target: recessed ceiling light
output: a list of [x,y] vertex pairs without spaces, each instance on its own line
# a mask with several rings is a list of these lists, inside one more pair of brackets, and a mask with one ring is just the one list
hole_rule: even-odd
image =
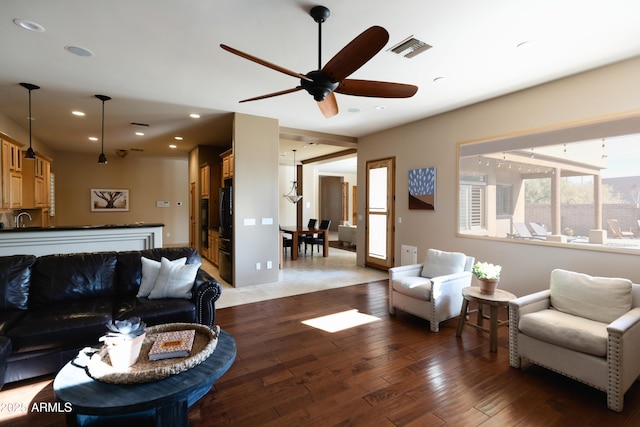
[[135,135],[139,136],[143,136],[146,135],[142,132],[138,131],[134,133],[136,134]]
[[526,40],[528,41],[523,41],[517,44],[516,47],[517,49],[524,48],[531,46],[532,42],[533,41]]
[[380,110],[378,111],[385,110],[387,107],[384,105],[377,105],[373,108],[376,110]]
[[87,49],[81,47],[75,46],[65,46],[65,50],[75,55],[83,57],[90,57],[94,55],[94,53]]
[[190,117],[196,119],[200,118],[200,114],[194,113],[192,113],[191,112]]
[[96,137],[89,137],[88,139],[91,141],[98,141],[98,138]]
[[170,144],[169,147],[173,149],[177,148],[178,147],[174,144]]
[[16,25],[22,28],[30,31],[39,32],[45,32],[45,28],[41,25],[35,22],[23,19],[14,19],[13,22]]
[[72,111],[72,113],[73,115],[82,117],[85,116],[85,113],[80,111]]
[[434,77],[433,82],[440,82],[445,79],[444,77],[440,76],[435,78]]
[[176,140],[182,141],[183,139],[183,137],[179,136],[174,137],[175,141]]
[[349,107],[348,112],[353,113],[357,113],[361,111],[359,110],[361,109],[353,107],[355,108],[350,108]]

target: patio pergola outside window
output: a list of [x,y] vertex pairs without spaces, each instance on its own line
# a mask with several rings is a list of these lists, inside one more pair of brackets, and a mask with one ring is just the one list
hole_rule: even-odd
[[[532,232],[531,222],[545,227],[545,237],[527,240],[536,243],[596,243],[591,231],[607,229],[607,219],[620,216],[621,229],[633,231],[634,237],[640,238],[640,174],[637,167],[640,162],[640,121],[638,116],[631,115],[612,120],[597,121],[578,127],[561,127],[530,134],[460,144],[458,148],[459,191],[458,204],[458,235],[493,238],[523,238],[515,230],[514,224],[524,225]],[[609,231],[609,240],[598,242],[610,246],[616,246]],[[640,249],[640,240],[635,248]],[[593,135],[592,139],[583,138]]]

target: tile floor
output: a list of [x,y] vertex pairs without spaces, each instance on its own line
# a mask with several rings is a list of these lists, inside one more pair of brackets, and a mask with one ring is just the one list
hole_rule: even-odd
[[278,282],[235,288],[221,279],[216,268],[205,259],[203,259],[203,269],[216,278],[223,287],[222,295],[216,304],[216,308],[221,308],[288,296],[369,282],[388,278],[388,272],[375,269],[356,266],[356,253],[329,247],[329,257],[324,257],[316,253],[312,256],[302,252],[297,260],[293,261],[287,256],[284,261],[283,269],[279,270],[279,278]]

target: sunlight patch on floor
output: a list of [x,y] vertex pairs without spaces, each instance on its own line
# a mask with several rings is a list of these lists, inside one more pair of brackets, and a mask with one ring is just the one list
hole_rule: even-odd
[[332,333],[380,320],[380,318],[373,316],[361,313],[356,309],[346,311],[302,321],[303,324]]

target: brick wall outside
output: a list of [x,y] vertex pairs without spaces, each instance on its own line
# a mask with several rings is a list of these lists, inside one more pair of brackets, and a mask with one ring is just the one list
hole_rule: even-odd
[[[561,230],[571,228],[576,236],[588,236],[588,231],[595,228],[593,223],[594,219],[594,209],[592,204],[563,204],[561,207]],[[608,230],[607,219],[617,219],[622,230],[626,231],[631,230],[636,236],[640,235],[638,220],[640,217],[640,209],[634,204],[603,204],[603,223],[600,228]],[[536,222],[544,225],[550,230],[551,218],[550,204],[526,204],[525,209],[525,222]]]

